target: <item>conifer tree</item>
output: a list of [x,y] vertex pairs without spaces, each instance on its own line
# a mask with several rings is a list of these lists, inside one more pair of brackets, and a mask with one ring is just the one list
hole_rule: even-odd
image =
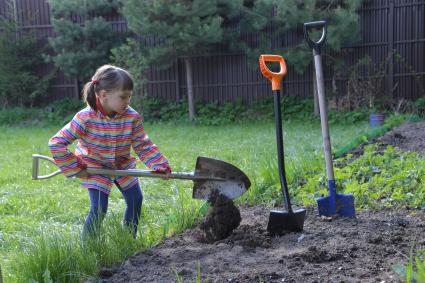
[[144,37],[153,37],[158,39],[160,43],[147,49],[149,61],[152,65],[165,67],[170,65],[178,58],[183,58],[185,64],[187,87],[187,94],[189,106],[189,119],[192,120],[195,116],[193,88],[192,56],[206,55],[211,51],[211,47],[217,44],[226,42],[231,36],[236,34],[227,23],[239,16],[242,0],[235,0],[231,1],[221,0],[128,0],[124,6],[123,13],[127,20],[130,29],[138,35]]
[[9,19],[5,17],[0,17],[0,108],[4,108],[12,106],[28,106],[32,107],[42,96],[46,95],[49,81],[52,77],[52,73],[42,77],[37,73],[37,69],[43,64],[43,59],[41,55],[44,47],[39,45],[34,34],[30,33],[19,32],[19,26],[13,17]]
[[120,0],[48,0],[52,13],[52,17],[51,21],[57,36],[49,38],[49,43],[55,54],[47,57],[50,60],[54,62],[55,66],[61,69],[68,78],[76,78],[80,88],[82,82],[89,79],[96,69],[103,64],[107,63],[112,48],[122,42],[124,35],[112,31],[111,24],[104,19],[104,15],[118,10],[120,5]]

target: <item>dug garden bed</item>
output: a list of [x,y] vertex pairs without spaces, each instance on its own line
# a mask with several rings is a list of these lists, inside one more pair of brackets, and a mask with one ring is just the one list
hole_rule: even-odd
[[364,147],[370,144],[377,144],[378,148],[377,151],[380,152],[384,151],[387,146],[390,145],[395,147],[403,151],[415,151],[421,153],[425,151],[425,122],[407,122],[395,127],[386,133],[382,136],[371,140],[350,151],[354,158],[364,153]]
[[198,241],[195,228],[180,235],[169,238],[159,245],[129,258],[120,267],[104,268],[101,272],[103,278],[98,282],[178,282],[196,282],[196,278],[200,277],[202,282],[399,282],[402,278],[393,270],[396,264],[406,262],[413,245],[425,245],[423,234],[425,230],[425,210],[385,210],[377,212],[361,211],[355,219],[330,219],[319,217],[317,211],[313,206],[309,208],[303,231],[299,233],[291,233],[281,236],[270,236],[265,229],[268,221],[269,210],[263,207],[253,206],[240,206],[242,220],[240,226],[226,239],[209,244]]
[[[317,207],[307,207],[307,216],[303,231],[298,233],[289,233],[279,236],[271,236],[266,229],[270,210],[264,207],[240,205],[239,209],[242,219],[239,226],[225,239],[207,243],[199,239],[199,226],[166,240],[157,246],[128,258],[119,266],[103,268],[100,273],[101,277],[97,282],[323,282],[400,282],[404,279],[395,271],[397,264],[408,262],[412,249],[425,249],[425,210],[405,207],[387,208],[378,211],[358,210],[356,218],[326,218],[318,216]],[[425,123],[406,123],[397,127],[374,141],[383,149],[388,145],[392,145],[401,150],[411,150],[422,152],[425,147]],[[353,156],[362,154],[362,146],[352,152]]]

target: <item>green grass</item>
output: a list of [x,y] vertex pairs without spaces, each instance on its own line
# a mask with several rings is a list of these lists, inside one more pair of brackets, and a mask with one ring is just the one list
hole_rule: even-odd
[[[118,190],[114,190],[110,197],[108,213],[103,226],[102,237],[94,241],[83,241],[79,235],[90,204],[87,192],[79,186],[79,181],[58,176],[44,181],[31,181],[31,155],[35,153],[49,155],[47,141],[60,127],[1,127],[2,138],[0,142],[2,156],[0,160],[0,252],[3,275],[6,282],[27,282],[31,278],[41,282],[50,278],[54,281],[69,282],[95,275],[98,267],[115,263],[138,250],[154,245],[164,237],[177,233],[193,225],[204,203],[191,198],[191,181],[140,179],[144,195],[144,201],[139,236],[135,241],[121,227],[120,223],[125,204]],[[240,202],[271,204],[281,199],[278,183],[274,124],[265,122],[215,127],[166,124],[146,124],[146,132],[167,156],[174,171],[193,171],[197,156],[206,156],[230,162],[246,172],[253,184],[250,190],[241,198]],[[292,184],[308,172],[324,170],[321,132],[319,121],[284,122],[284,141],[288,180]],[[333,148],[338,148],[369,129],[366,123],[351,125],[330,125]],[[45,173],[54,168],[45,166]]]

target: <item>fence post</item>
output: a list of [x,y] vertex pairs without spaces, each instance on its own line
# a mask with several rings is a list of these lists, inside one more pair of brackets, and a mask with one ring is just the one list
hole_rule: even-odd
[[80,99],[79,89],[79,85],[78,80],[76,77],[74,80],[74,95],[77,100]]
[[180,100],[180,85],[179,68],[179,58],[177,58],[175,63],[176,65],[176,74],[175,72],[176,80],[176,99],[178,103]]
[[390,59],[389,58],[388,75],[388,89],[389,93],[391,96],[391,98],[393,98],[394,86],[394,0],[389,0],[389,11],[388,22],[389,20],[388,27],[388,48]]

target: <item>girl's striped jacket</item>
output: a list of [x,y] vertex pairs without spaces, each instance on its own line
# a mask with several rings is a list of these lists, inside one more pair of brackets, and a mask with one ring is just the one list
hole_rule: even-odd
[[[54,159],[56,163],[67,177],[72,177],[86,167],[97,168],[120,169],[132,169],[136,167],[136,159],[130,155],[131,146],[140,159],[145,165],[153,170],[163,170],[170,168],[166,157],[160,153],[157,146],[151,142],[148,136],[144,131],[144,127],[139,113],[130,107],[123,114],[117,114],[114,118],[110,118],[99,111],[95,111],[91,107],[87,106],[86,108],[78,112],[71,121],[49,140],[49,146]],[[82,178],[82,186],[86,188],[90,188],[99,190],[109,194],[115,177],[96,175],[91,175],[87,178]],[[123,191],[133,186],[138,181],[136,177],[124,176],[115,178]],[[78,140],[74,154],[67,147],[76,140]]]

